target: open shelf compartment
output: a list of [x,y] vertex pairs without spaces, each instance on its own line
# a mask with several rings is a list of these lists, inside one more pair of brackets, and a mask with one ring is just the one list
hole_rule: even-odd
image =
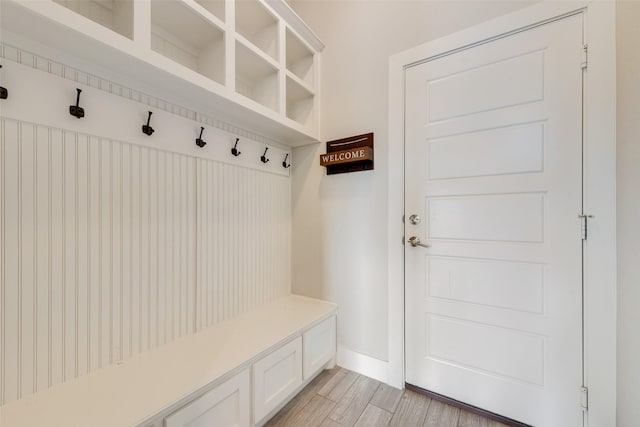
[[314,94],[290,76],[287,76],[286,81],[286,116],[290,119],[295,121],[307,128],[314,128]]
[[240,42],[236,42],[236,91],[240,94],[257,102],[275,111],[278,111],[279,99],[278,70],[270,63],[265,60]]
[[269,56],[278,61],[278,18],[274,15],[258,0],[243,0],[235,2],[236,31],[250,42]]
[[152,22],[151,47],[154,51],[197,72],[214,81],[224,84],[225,78],[225,33],[223,29],[181,0],[151,1],[151,18]]
[[133,0],[53,0],[54,2],[67,8],[93,21],[102,26],[107,28],[128,38],[133,40]]
[[225,22],[225,13],[226,9],[225,7],[226,3],[225,0],[194,0],[213,15],[219,19],[223,22]]
[[286,68],[292,73],[309,85],[313,85],[314,81],[314,51],[295,35],[291,30],[287,28],[286,35]]

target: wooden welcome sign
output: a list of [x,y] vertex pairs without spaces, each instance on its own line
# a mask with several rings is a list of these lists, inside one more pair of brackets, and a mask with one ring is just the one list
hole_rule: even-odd
[[327,153],[320,155],[320,165],[327,167],[327,175],[345,173],[366,170],[374,170],[374,164],[373,139],[373,133],[368,133],[338,140],[330,141],[326,142],[326,149]]

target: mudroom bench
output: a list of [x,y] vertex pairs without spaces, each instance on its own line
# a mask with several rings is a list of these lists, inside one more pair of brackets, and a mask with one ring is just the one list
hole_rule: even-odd
[[204,426],[218,425],[261,426],[317,374],[335,363],[337,308],[335,304],[291,294],[225,322],[144,353],[133,358],[0,407],[0,423],[1,427],[44,426],[85,427],[115,427],[122,426],[159,427]]

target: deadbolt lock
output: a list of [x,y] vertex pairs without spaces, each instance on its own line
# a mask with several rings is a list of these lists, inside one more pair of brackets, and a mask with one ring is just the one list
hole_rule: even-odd
[[421,220],[420,216],[416,214],[412,214],[409,218],[409,222],[413,225],[417,225],[420,224]]

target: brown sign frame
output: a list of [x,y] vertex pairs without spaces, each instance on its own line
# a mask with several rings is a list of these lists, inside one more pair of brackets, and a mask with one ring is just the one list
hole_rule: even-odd
[[[320,165],[327,167],[327,175],[346,173],[359,171],[374,170],[374,133],[368,133],[326,142],[326,154],[320,156]],[[326,156],[334,153],[333,159],[329,160]]]

